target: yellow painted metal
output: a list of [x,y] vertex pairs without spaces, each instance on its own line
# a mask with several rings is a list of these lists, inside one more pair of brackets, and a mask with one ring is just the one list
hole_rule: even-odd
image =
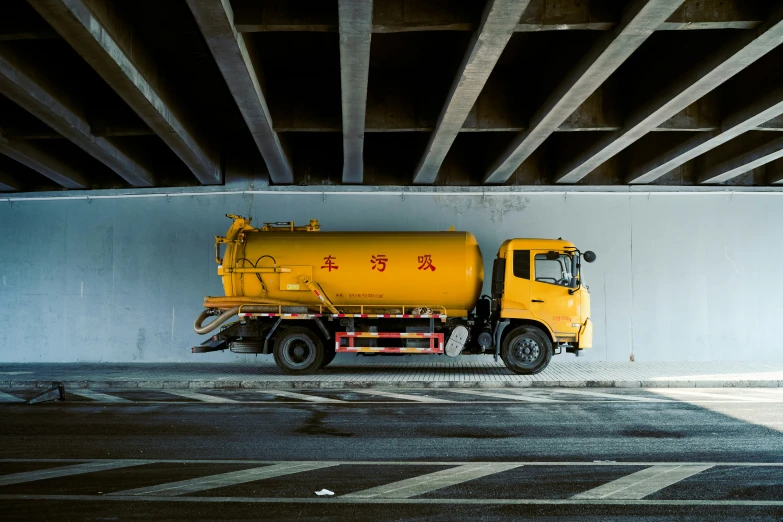
[[[315,306],[324,304],[298,277],[304,275],[322,289],[326,299],[336,306],[376,306],[399,307],[399,303],[442,310],[450,316],[464,316],[475,307],[483,282],[483,261],[475,237],[467,232],[329,232],[277,230],[273,232],[253,228],[248,220],[236,217],[225,238],[216,239],[218,246],[225,243],[226,249],[221,261],[225,296],[261,296]],[[228,268],[291,268],[289,273],[228,273]]]
[[579,335],[579,348],[591,348],[593,344],[593,322],[588,318],[580,330]]
[[[520,319],[536,321],[546,328],[552,338],[561,342],[578,342],[580,348],[592,347],[592,323],[589,323],[590,313],[590,294],[583,285],[573,294],[570,288],[544,281],[536,281],[536,271],[535,255],[550,252],[567,253],[575,251],[573,243],[562,240],[534,239],[512,239],[503,243],[498,252],[499,257],[507,259],[504,293],[501,303],[501,318]],[[515,277],[513,267],[513,251],[529,251],[530,279]]]

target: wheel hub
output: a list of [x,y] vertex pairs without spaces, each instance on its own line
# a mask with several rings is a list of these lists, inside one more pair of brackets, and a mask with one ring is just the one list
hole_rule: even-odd
[[286,360],[291,364],[295,366],[306,364],[312,358],[313,354],[312,348],[306,340],[296,338],[291,340],[283,352]]
[[525,363],[531,363],[537,360],[540,354],[540,348],[537,342],[531,339],[523,339],[515,344],[513,352],[516,359]]

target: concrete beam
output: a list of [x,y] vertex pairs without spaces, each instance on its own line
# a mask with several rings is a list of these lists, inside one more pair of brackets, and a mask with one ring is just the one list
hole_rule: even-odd
[[37,120],[32,124],[29,122],[7,123],[4,118],[0,123],[0,131],[4,134],[6,138],[12,138],[28,140],[33,140],[64,139],[62,135]]
[[49,39],[59,39],[60,37],[55,31],[42,29],[44,30],[30,31],[19,31],[0,33],[0,41],[36,40]]
[[490,167],[484,178],[484,183],[505,183],[518,167],[594,92],[598,89],[621,64],[654,32],[655,28],[680,6],[683,0],[637,0],[629,6],[620,25],[613,31],[603,36],[568,74],[534,115],[528,130],[516,136],[510,145]]
[[763,131],[776,131],[778,132],[783,131],[783,115],[779,115],[766,122],[759,126],[756,130]]
[[774,92],[724,120],[720,130],[698,135],[679,146],[672,149],[634,170],[627,181],[631,184],[650,183],[683,164],[715,148],[748,131],[752,130],[778,115],[783,114],[783,89],[779,89]]
[[188,0],[188,4],[203,34],[217,64],[265,162],[272,181],[280,184],[293,183],[293,173],[289,160],[275,131],[265,96],[260,83],[256,64],[252,58],[244,35],[236,31],[234,24],[234,13],[228,0]]
[[423,157],[421,158],[412,183],[433,183],[450,148],[510,38],[518,21],[530,0],[488,0],[484,11],[479,29],[472,38],[436,124],[436,130],[431,136]]
[[5,170],[0,166],[0,192],[4,192],[17,191],[21,190],[22,185],[19,180],[14,177],[8,173],[4,171]]
[[18,181],[17,181],[12,178],[6,176],[0,171],[0,192],[5,192],[18,191],[20,190]]
[[664,22],[656,29],[659,31],[695,30],[723,30],[727,29],[742,30],[748,30],[757,28],[763,22],[760,20],[738,20],[734,21],[722,21],[714,22],[706,21],[684,22]]
[[113,9],[111,3],[105,0],[28,0],[36,10],[90,65],[176,154],[190,169],[202,184],[220,184],[222,179],[219,156],[197,135],[193,127],[184,121],[183,112],[178,110],[166,92],[163,79],[158,74],[143,44],[123,22]]
[[769,184],[783,184],[783,160],[776,160],[765,165],[766,182]]
[[[459,31],[472,32],[477,29],[473,12],[475,5],[471,2],[414,2],[407,0],[374,0],[374,20],[371,33],[392,33],[434,31]],[[231,2],[235,9],[236,27],[239,32],[338,32],[339,25],[327,8],[318,5],[285,0],[263,3],[245,0]],[[514,31],[520,32],[567,31],[610,31],[618,25],[619,20],[610,3],[579,0],[531,0]],[[754,29],[763,21],[747,5],[750,0],[686,0],[685,4],[656,29],[663,30]]]
[[648,104],[639,108],[627,118],[625,128],[604,138],[568,163],[556,176],[557,183],[574,183],[578,182],[603,163],[682,110],[713,90],[779,45],[783,42],[783,9],[778,9],[772,17],[755,31],[742,34],[703,60],[683,77],[676,81]]
[[6,48],[0,46],[0,92],[47,125],[108,167],[134,187],[151,187],[154,183],[153,175],[148,169],[107,140],[92,133],[90,126],[84,117],[58,97],[57,91],[47,87],[38,81],[35,76],[29,73],[29,65],[25,63]]
[[20,163],[50,179],[63,187],[71,189],[83,189],[88,188],[89,184],[83,175],[39,146],[26,141],[6,137],[0,134],[0,153]]
[[680,8],[676,10],[667,21],[659,26],[657,30],[701,30],[708,29],[712,30],[729,29],[753,29],[761,25],[763,19],[758,15],[759,7],[762,2],[758,2],[751,0],[686,0]]
[[706,184],[711,184],[722,183],[735,177],[783,157],[783,138],[779,138],[760,147],[707,169],[699,179],[699,183]]
[[363,183],[363,154],[370,58],[371,32],[373,9],[373,0],[339,0],[338,4],[340,39],[339,38],[340,54],[343,148],[343,168],[342,179],[343,183]]
[[652,131],[659,132],[674,131],[689,132],[697,131],[706,132],[719,130],[721,125],[721,104],[716,92],[713,91],[687,107],[670,118]]

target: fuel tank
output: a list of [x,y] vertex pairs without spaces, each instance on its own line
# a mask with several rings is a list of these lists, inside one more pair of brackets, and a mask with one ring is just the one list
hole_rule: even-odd
[[[393,308],[429,307],[444,310],[450,316],[464,316],[473,309],[479,297],[483,282],[483,260],[475,237],[469,232],[321,232],[316,220],[311,222],[312,227],[294,227],[292,223],[288,230],[267,226],[257,229],[235,221],[226,238],[226,249],[220,270],[226,296],[261,297],[312,306],[321,304],[318,297],[304,284],[302,276],[318,284],[331,302],[338,307],[364,305]],[[283,270],[260,273],[234,273],[229,268],[265,268]]]

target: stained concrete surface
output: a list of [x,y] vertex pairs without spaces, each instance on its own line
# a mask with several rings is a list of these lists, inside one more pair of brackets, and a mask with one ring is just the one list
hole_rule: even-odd
[[[541,404],[508,401],[492,404],[464,401],[451,404],[394,403],[296,404],[262,401],[255,404],[172,403],[168,404],[49,403],[34,406],[0,405],[4,421],[0,427],[0,480],[12,473],[34,472],[94,460],[146,459],[141,465],[0,487],[0,506],[10,519],[60,518],[244,518],[263,519],[332,517],[344,519],[412,520],[469,517],[480,520],[517,520],[535,516],[578,520],[778,520],[783,512],[782,420],[780,407],[762,402],[756,390],[723,390],[724,398],[702,403],[692,396],[669,402],[640,402],[628,398],[661,399],[666,391],[616,390],[617,402],[601,398]],[[122,498],[112,493],[140,487],[239,471],[283,461],[335,462],[336,467],[208,490],[185,496]],[[519,463],[521,467],[433,491],[408,499],[350,502],[340,496],[473,462]],[[573,504],[574,495],[647,468],[665,464],[708,463],[710,468],[656,491],[641,500]],[[335,497],[319,498],[313,493],[323,487],[336,492]],[[448,390],[425,392],[443,398]]]
[[482,250],[487,275],[500,243],[511,237],[562,237],[598,254],[597,262],[584,266],[584,282],[590,287],[595,334],[594,347],[584,352],[584,360],[603,361],[649,361],[783,360],[780,341],[767,335],[783,311],[783,281],[770,272],[770,262],[783,254],[778,238],[783,209],[776,194],[735,193],[569,194],[528,193],[517,195],[392,195],[286,194],[222,194],[195,196],[16,202],[0,204],[0,243],[11,246],[0,251],[0,360],[8,362],[163,362],[252,360],[252,357],[225,353],[193,355],[188,348],[203,340],[191,330],[205,295],[221,295],[222,288],[214,260],[213,236],[224,234],[229,224],[226,212],[253,216],[255,222],[320,219],[324,230],[446,230],[451,226],[474,233]]

